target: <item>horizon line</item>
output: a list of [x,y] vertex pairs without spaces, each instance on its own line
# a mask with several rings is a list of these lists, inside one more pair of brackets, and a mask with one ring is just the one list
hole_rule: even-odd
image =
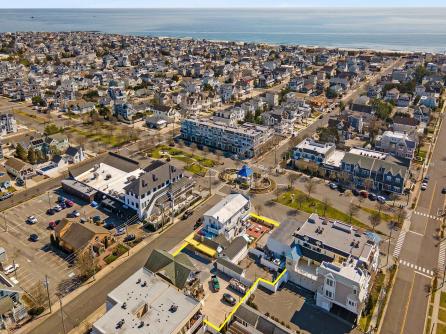
[[165,7],[159,6],[137,7],[4,7],[0,8],[0,10],[11,9],[17,10],[36,9],[287,9],[291,8],[295,9],[304,8],[315,8],[319,9],[324,8],[330,9],[334,8],[345,9],[353,9],[358,8],[363,9],[367,8],[382,9],[420,8],[439,8],[446,9],[446,5],[442,6],[436,5],[410,5],[400,6],[396,5],[388,6],[376,6],[370,5],[364,6],[360,5],[352,6],[336,6],[338,5],[331,6],[327,6],[323,5],[319,6],[315,5],[310,6],[302,5],[291,6],[287,5],[288,6],[228,6],[192,7],[183,7],[169,6]]

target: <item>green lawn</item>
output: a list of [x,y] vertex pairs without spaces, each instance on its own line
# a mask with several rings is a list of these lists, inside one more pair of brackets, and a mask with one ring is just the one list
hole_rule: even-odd
[[[324,204],[320,201],[316,199],[307,197],[303,203],[298,203],[296,200],[300,194],[307,195],[302,192],[296,189],[295,189],[281,195],[277,201],[282,204],[293,208],[302,211],[309,213],[317,213],[323,216],[324,210]],[[325,216],[332,219],[339,220],[344,222],[349,223],[358,227],[366,229],[370,229],[370,227],[353,217],[350,222],[349,215],[334,208],[330,206],[328,206],[325,213]],[[291,195],[294,195],[294,199],[292,202]]]
[[114,261],[119,257],[128,251],[128,247],[125,246],[121,244],[118,244],[115,248],[111,254],[104,258],[104,261],[108,264],[112,263]]
[[385,276],[383,273],[377,273],[374,283],[370,292],[369,298],[366,304],[365,309],[362,316],[359,321],[359,326],[361,330],[365,332],[368,328],[373,314],[373,311],[376,305],[381,290],[384,284],[384,280]]
[[195,163],[190,164],[186,165],[184,169],[194,174],[202,176],[206,176],[205,175],[207,171],[207,168],[200,165],[201,164]]
[[[382,220],[388,222],[393,220],[394,222],[396,219],[396,217],[386,213],[382,212],[380,214]],[[368,213],[371,214],[378,212],[378,210],[375,210],[370,208],[364,207],[359,208],[363,211]]]
[[444,308],[446,308],[446,292],[441,292],[440,299],[440,306]]
[[442,308],[439,308],[438,317],[439,320],[445,323],[446,323],[446,310]]
[[82,136],[91,140],[97,142],[115,147],[121,146],[133,140],[138,139],[128,134],[117,134],[112,131],[107,131],[111,133],[95,132],[97,133],[86,131],[88,130],[84,130],[77,128],[72,127],[67,129],[70,132]]
[[181,161],[186,164],[185,170],[198,175],[204,176],[209,168],[213,167],[217,164],[214,160],[203,157],[199,155],[195,154],[188,153],[182,150],[177,148],[164,145],[159,145],[148,154],[153,158],[158,159],[162,158],[166,154],[173,158]]
[[437,323],[437,328],[436,333],[439,334],[446,334],[446,325],[439,323]]

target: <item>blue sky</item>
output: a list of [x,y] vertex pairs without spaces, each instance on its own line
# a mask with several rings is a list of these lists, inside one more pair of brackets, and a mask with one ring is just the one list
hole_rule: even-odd
[[16,2],[8,0],[0,0],[0,8],[136,8],[165,7],[190,7],[194,8],[199,7],[318,7],[320,6],[329,7],[409,7],[446,6],[445,0],[427,0],[423,1],[417,0],[349,0],[248,0],[148,0],[37,0],[20,0]]

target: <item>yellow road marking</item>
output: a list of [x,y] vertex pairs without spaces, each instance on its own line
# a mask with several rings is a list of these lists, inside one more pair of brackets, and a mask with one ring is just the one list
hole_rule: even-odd
[[179,249],[178,249],[172,254],[174,257],[178,255],[188,244],[187,242],[184,242]]
[[401,328],[400,334],[402,334],[403,333],[406,321],[407,315],[413,289],[415,277],[415,272],[413,272],[413,277],[409,293],[409,296],[405,306],[404,316],[403,321]]

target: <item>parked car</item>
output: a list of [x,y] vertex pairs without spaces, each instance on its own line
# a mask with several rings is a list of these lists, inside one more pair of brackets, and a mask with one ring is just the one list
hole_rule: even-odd
[[212,275],[211,278],[212,285],[214,292],[218,292],[220,289],[219,281],[216,275]]
[[125,242],[129,242],[135,240],[136,238],[135,234],[130,234],[126,236],[123,241]]
[[356,196],[360,195],[359,189],[358,191],[355,187],[353,190],[352,188],[352,193],[355,197]]
[[36,217],[34,216],[29,216],[26,221],[27,223],[32,224],[36,224],[38,221]]
[[337,189],[340,193],[344,193],[346,191],[345,187],[339,185],[338,184]]
[[236,304],[236,300],[233,296],[228,293],[224,293],[223,296],[223,300],[229,304],[233,306],[234,305]]
[[373,201],[377,200],[377,195],[372,193],[369,193],[368,196],[369,200]]
[[19,264],[15,263],[17,264],[12,264],[5,267],[4,269],[4,273],[7,275],[14,272],[20,267]]
[[186,210],[183,215],[182,218],[184,220],[185,220],[190,217],[193,213],[193,210]]
[[64,202],[65,200],[66,199],[62,196],[58,196],[57,202],[60,203]]
[[77,210],[73,210],[68,216],[73,218],[81,216],[80,215],[80,214]]
[[386,198],[383,196],[377,196],[377,201],[382,204],[385,204],[386,202]]
[[443,187],[442,190],[442,194],[446,194],[446,187]]
[[64,203],[66,202],[61,202],[59,205],[62,209],[66,209],[67,207],[68,206]]
[[48,224],[48,228],[50,229],[54,229],[56,226],[56,225],[55,221],[50,221]]
[[422,191],[426,190],[428,185],[425,181],[423,184],[422,182],[421,189]]
[[368,196],[368,192],[365,190],[361,190],[360,192],[360,196],[364,197],[362,198],[367,198]]
[[95,223],[97,223],[101,222],[102,219],[101,218],[99,215],[94,216],[92,217],[92,221]]
[[194,225],[193,228],[195,230],[199,228],[202,224],[202,222],[200,218]]
[[47,215],[54,215],[55,214],[55,210],[53,208],[49,208],[46,212]]
[[65,200],[65,203],[67,207],[72,207],[74,204],[74,202],[70,200]]
[[13,196],[13,195],[14,194],[9,192],[1,196],[0,197],[0,201],[6,200],[7,199]]
[[62,211],[62,207],[60,205],[56,205],[53,209],[57,212],[58,212]]
[[39,236],[36,234],[30,234],[29,239],[29,240],[33,242],[37,242],[39,240]]
[[336,183],[332,182],[330,182],[329,185],[330,188],[334,190],[334,189],[338,189],[336,188],[338,187]]
[[116,228],[115,236],[119,236],[125,234],[125,228]]
[[23,179],[19,178],[16,180],[16,184],[19,186],[23,186],[25,185],[25,181]]
[[430,178],[427,174],[423,179],[423,183],[428,183],[428,182]]

